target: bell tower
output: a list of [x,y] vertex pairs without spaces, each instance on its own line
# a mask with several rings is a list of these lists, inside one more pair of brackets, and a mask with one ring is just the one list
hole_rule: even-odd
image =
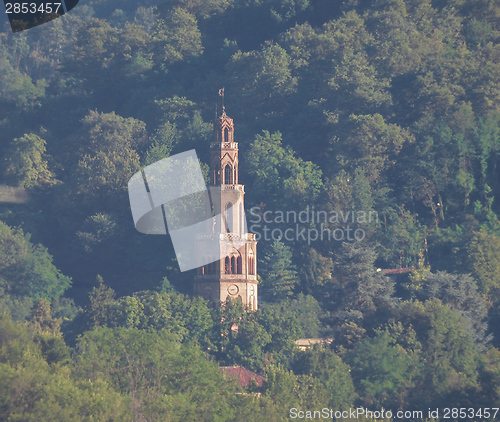
[[221,115],[216,117],[214,124],[214,141],[210,145],[210,188],[212,204],[214,215],[222,214],[221,225],[215,225],[210,236],[218,237],[220,250],[219,258],[210,264],[198,268],[194,283],[194,293],[201,296],[214,304],[223,303],[229,298],[239,301],[249,310],[254,310],[258,309],[256,258],[256,247],[257,243],[255,234],[246,232],[244,209],[244,185],[239,184],[239,174],[238,143],[234,142],[234,121],[227,115],[223,106]]

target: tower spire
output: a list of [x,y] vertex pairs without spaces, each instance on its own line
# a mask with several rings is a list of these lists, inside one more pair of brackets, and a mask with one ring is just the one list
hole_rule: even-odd
[[[224,100],[224,88],[220,88],[219,95],[222,99],[222,114],[217,116],[214,121],[214,141],[210,145],[210,190],[214,216],[221,216],[220,224],[213,227],[211,236],[219,240],[219,250],[213,252],[219,256],[211,263],[199,268],[194,281],[194,292],[213,303],[223,303],[230,298],[238,301],[251,310],[258,310],[258,281],[256,271],[256,250],[257,244],[256,235],[247,232],[244,208],[244,186],[239,183],[239,172],[238,144],[234,137],[234,121],[225,113]],[[205,253],[208,247],[204,246],[205,240],[200,237],[197,249]]]
[[225,112],[224,97],[224,87],[218,90],[220,91],[218,93],[221,98],[222,110],[223,114]]

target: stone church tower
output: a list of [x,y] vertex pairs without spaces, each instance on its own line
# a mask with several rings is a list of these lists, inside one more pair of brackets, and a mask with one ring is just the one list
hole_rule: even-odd
[[[239,184],[239,173],[238,144],[234,140],[234,120],[228,117],[223,106],[223,113],[215,119],[214,126],[215,139],[210,146],[210,190],[214,215],[222,214],[222,223],[214,226],[209,236],[219,237],[220,259],[202,267],[198,268],[194,283],[194,293],[215,304],[224,303],[228,297],[239,301],[250,310],[258,310],[256,259],[256,245],[255,234],[246,232],[244,213],[244,185]],[[202,238],[199,250],[206,250]]]

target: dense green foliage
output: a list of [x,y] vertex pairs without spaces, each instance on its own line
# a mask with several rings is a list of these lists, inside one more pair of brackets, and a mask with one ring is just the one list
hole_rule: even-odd
[[[147,0],[133,1],[89,0],[61,18],[15,35],[6,28],[0,35],[0,184],[26,190],[25,203],[0,202],[0,314],[0,381],[0,420],[78,420],[286,421],[290,409],[343,409],[360,405],[379,409],[424,410],[437,407],[492,407],[500,403],[500,146],[500,8],[495,0],[338,0]],[[127,179],[142,167],[173,154],[195,148],[206,173],[217,89],[224,87],[226,112],[234,119],[240,150],[240,183],[245,184],[248,219],[259,219],[260,230],[266,215],[273,215],[268,229],[293,230],[292,240],[260,237],[258,248],[259,311],[250,314],[233,302],[213,310],[201,299],[191,297],[193,273],[180,273],[171,243],[166,236],[145,236],[134,230],[127,195]],[[219,372],[217,365],[242,365],[267,377],[259,397],[248,395]],[[300,351],[294,341],[303,338],[331,338],[331,345]],[[324,237],[324,230],[336,234],[361,233],[362,239]],[[385,276],[386,268],[410,268],[409,273]],[[296,233],[319,234],[304,240]],[[286,220],[287,212],[300,218]]]
[[24,235],[22,230],[14,230],[0,221],[0,252],[2,259],[0,266],[0,288],[8,294],[18,296],[27,296],[33,299],[44,298],[53,300],[61,296],[71,283],[71,279],[62,274],[52,263],[52,258],[45,247],[41,245],[33,245],[29,240],[29,235]]

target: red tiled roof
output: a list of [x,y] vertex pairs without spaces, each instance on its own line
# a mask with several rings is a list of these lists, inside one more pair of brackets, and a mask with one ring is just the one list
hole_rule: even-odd
[[224,366],[219,368],[223,371],[225,376],[229,376],[235,379],[238,384],[243,387],[247,387],[251,382],[251,381],[255,381],[260,388],[265,380],[265,378],[243,367],[239,366]]
[[385,275],[395,274],[399,274],[406,273],[413,271],[414,268],[399,268],[395,269],[386,269],[381,271],[383,271]]

